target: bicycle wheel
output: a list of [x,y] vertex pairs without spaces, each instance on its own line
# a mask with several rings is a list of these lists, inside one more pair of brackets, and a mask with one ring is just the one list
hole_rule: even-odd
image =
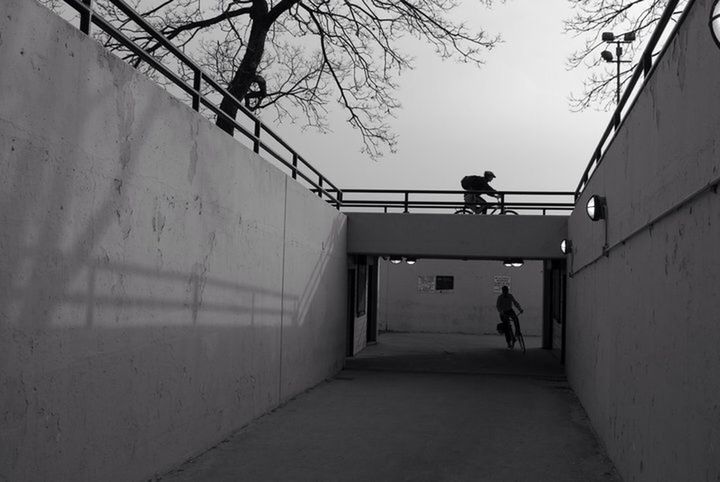
[[519,214],[515,211],[511,210],[503,210],[499,208],[495,208],[488,213],[491,215],[507,215],[505,214],[512,215],[517,215]]
[[474,212],[470,209],[466,207],[465,207],[455,211],[454,214],[474,214]]
[[518,330],[516,333],[516,338],[522,350],[523,354],[527,351],[526,350],[524,339],[522,333]]

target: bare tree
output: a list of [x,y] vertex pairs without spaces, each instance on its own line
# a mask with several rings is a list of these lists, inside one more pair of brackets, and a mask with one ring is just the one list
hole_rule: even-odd
[[[130,0],[130,4],[177,46],[188,53],[226,85],[228,92],[254,110],[273,109],[278,119],[302,120],[305,126],[312,126],[324,131],[328,129],[326,117],[329,103],[336,99],[348,114],[348,122],[361,133],[365,152],[374,157],[380,156],[385,149],[395,150],[396,138],[386,120],[395,115],[400,106],[395,94],[398,73],[412,67],[412,59],[401,50],[398,40],[409,36],[429,43],[440,57],[481,65],[483,52],[493,47],[498,41],[497,37],[488,38],[484,31],[473,32],[463,23],[452,18],[461,0],[212,0],[161,0]],[[165,50],[106,0],[95,0],[95,8],[128,36],[158,58],[169,57]],[[232,135],[237,108],[230,98],[222,98],[220,106],[226,116],[218,116],[215,124]],[[144,64],[115,41],[99,34],[99,39],[142,69]],[[492,0],[476,0],[480,6],[490,7]],[[43,0],[48,4],[59,0]]]
[[[571,109],[582,110],[592,107],[609,109],[615,106],[616,71],[601,59],[600,53],[607,45],[601,38],[602,32],[611,31],[620,36],[632,32],[636,34],[637,40],[625,46],[624,59],[633,60],[620,70],[621,89],[630,78],[639,58],[636,54],[644,49],[646,42],[668,4],[668,0],[569,0],[575,12],[571,18],[565,21],[564,27],[566,32],[586,38],[584,47],[572,53],[568,59],[568,67],[573,68],[584,66],[591,68],[591,73],[584,82],[583,91],[580,95],[570,95]],[[687,0],[681,0],[676,10],[674,20],[682,12]]]

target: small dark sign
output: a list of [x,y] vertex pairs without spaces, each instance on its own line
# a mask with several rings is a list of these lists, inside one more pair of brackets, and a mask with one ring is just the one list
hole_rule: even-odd
[[435,288],[437,291],[444,290],[454,290],[454,276],[436,276]]

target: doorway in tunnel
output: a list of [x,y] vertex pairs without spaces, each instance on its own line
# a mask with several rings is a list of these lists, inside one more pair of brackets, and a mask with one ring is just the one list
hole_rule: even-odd
[[565,358],[566,304],[566,261],[558,259],[544,261],[544,278],[543,285],[544,289],[543,340],[543,347],[552,350],[564,365]]

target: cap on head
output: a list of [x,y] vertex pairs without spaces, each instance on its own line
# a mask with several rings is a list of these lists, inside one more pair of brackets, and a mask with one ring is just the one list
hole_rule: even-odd
[[496,177],[494,173],[490,171],[485,171],[484,173],[484,177],[487,179],[492,179]]
[[506,286],[502,286],[502,290],[503,294],[507,294],[509,292],[509,288]]

